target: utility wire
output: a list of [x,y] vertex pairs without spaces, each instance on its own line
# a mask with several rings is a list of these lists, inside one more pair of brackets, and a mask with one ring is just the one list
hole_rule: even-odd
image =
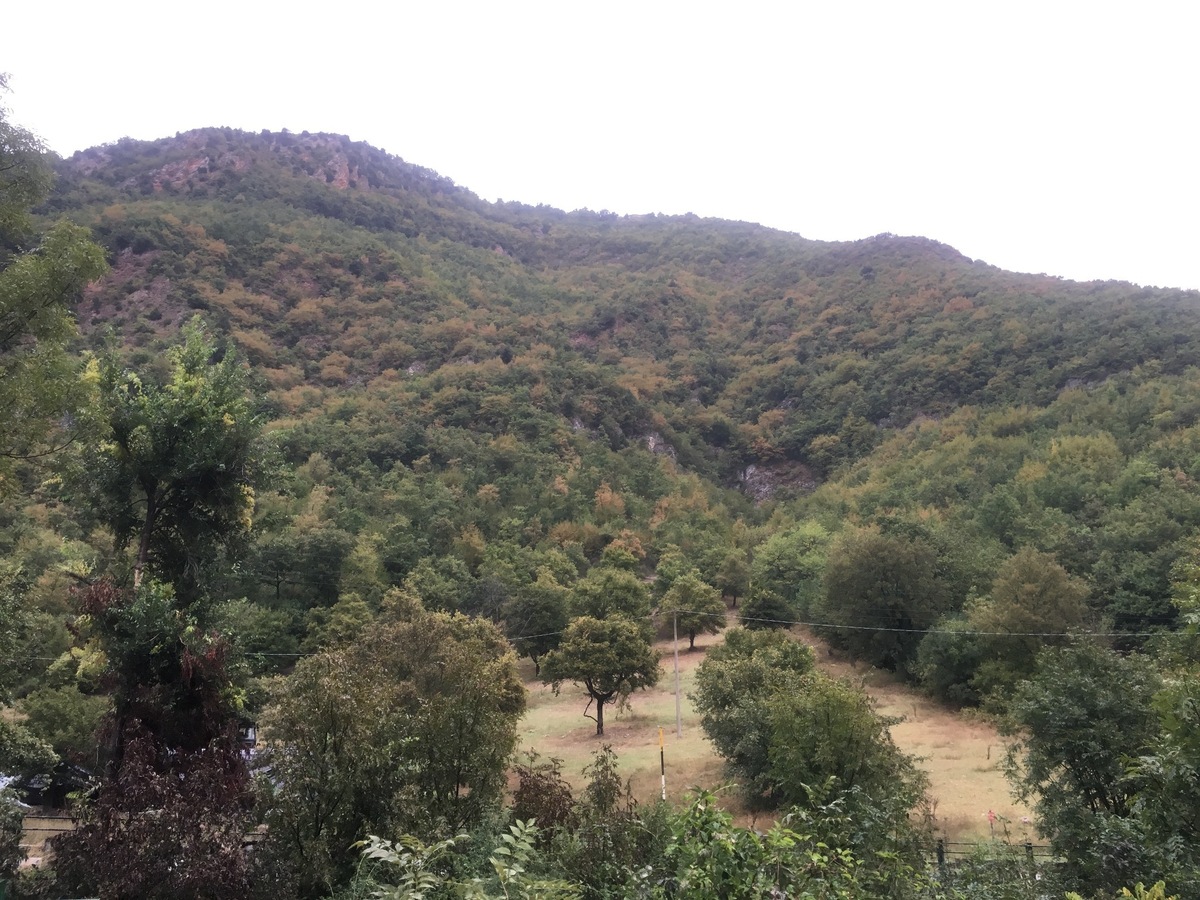
[[[907,628],[867,625],[858,625],[746,616],[734,613],[732,617],[742,622],[755,622],[772,625],[792,627],[797,626],[819,629],[973,637],[1091,638],[1188,637],[1192,635],[1185,631],[1127,632],[1105,631],[1058,631],[1024,632]],[[279,658],[304,658],[319,655],[321,651],[288,653],[249,651],[248,656]],[[560,636],[566,632],[562,630],[529,634],[510,635],[508,639],[513,642],[548,637]],[[679,609],[676,613],[723,619],[729,618],[729,613],[721,614],[698,610]],[[19,658],[26,661],[56,661],[62,657],[31,656]],[[655,620],[655,613],[650,615],[635,617],[635,621]]]

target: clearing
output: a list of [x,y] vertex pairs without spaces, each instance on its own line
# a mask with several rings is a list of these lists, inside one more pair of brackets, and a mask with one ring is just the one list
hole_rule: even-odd
[[[695,671],[707,648],[723,639],[719,636],[697,636],[695,652],[687,652],[684,638],[679,654],[682,736],[676,736],[674,659],[670,640],[658,641],[664,673],[657,688],[633,695],[629,709],[606,708],[604,738],[595,736],[595,723],[582,715],[588,699],[582,688],[564,683],[559,697],[534,678],[531,663],[521,660],[529,694],[528,710],[522,724],[521,747],[534,749],[544,758],[562,759],[564,776],[577,788],[584,782],[581,772],[595,750],[607,743],[617,752],[622,774],[629,778],[634,796],[645,803],[660,795],[659,731],[664,732],[667,798],[676,804],[686,802],[691,787],[719,788],[730,780],[699,725],[699,718],[687,696],[693,688]],[[951,841],[969,841],[988,838],[993,827],[998,838],[1005,827],[1013,841],[1033,836],[1029,810],[1014,802],[1000,767],[1006,744],[991,725],[950,711],[882,671],[857,667],[830,654],[823,641],[798,629],[794,635],[814,648],[819,669],[861,683],[876,702],[879,713],[904,719],[891,730],[900,748],[918,757],[930,778],[937,834]],[[732,790],[721,794],[742,825],[754,824],[756,818],[745,811]],[[989,810],[996,817],[994,826],[989,821]]]

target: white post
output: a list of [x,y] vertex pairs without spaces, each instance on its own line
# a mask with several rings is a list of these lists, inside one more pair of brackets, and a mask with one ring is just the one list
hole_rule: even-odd
[[666,802],[665,760],[665,749],[663,729],[660,727],[659,731],[660,745],[660,762],[661,784],[661,799]]

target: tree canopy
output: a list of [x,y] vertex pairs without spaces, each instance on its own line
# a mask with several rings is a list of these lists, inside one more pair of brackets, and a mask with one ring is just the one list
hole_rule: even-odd
[[[14,490],[10,480],[13,460],[43,456],[74,438],[72,426],[63,427],[63,417],[74,413],[86,397],[90,385],[79,377],[80,361],[66,350],[76,331],[73,307],[85,286],[108,271],[102,248],[92,241],[90,230],[62,220],[39,236],[30,210],[47,199],[52,183],[52,170],[46,149],[32,133],[8,120],[7,108],[0,101],[0,419],[5,423],[0,436],[0,493]],[[8,88],[0,75],[0,95]]]
[[604,735],[604,706],[614,699],[624,699],[635,691],[656,685],[660,675],[659,658],[646,636],[644,625],[631,621],[618,614],[605,619],[583,616],[573,619],[563,634],[559,646],[545,657],[540,678],[558,691],[564,682],[574,682],[583,686],[595,708],[596,735]]

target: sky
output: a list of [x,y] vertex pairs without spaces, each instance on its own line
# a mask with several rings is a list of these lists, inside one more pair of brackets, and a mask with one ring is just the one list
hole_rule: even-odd
[[1115,279],[1146,285],[1200,289],[1200,75],[1195,62],[1200,3],[931,0],[714,3],[665,0],[314,3],[211,0],[203,3],[62,1],[51,4],[20,3],[5,11],[0,70],[10,73],[9,115],[62,155],[127,136],[149,140],[204,126],[343,133],[440,173],[485,198],[623,213],[685,213],[756,222],[819,240],[854,240],[883,232],[930,237],[1001,268],[1080,280]]

